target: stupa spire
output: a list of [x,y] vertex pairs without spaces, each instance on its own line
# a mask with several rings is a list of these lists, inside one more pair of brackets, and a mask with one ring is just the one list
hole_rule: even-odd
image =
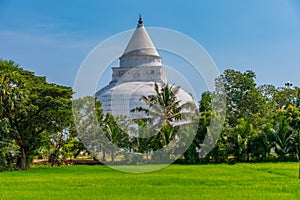
[[142,18],[140,13],[138,23],[139,25],[143,24]]
[[120,67],[128,67],[149,66],[161,66],[161,58],[158,53],[153,43],[144,26],[141,15],[140,14],[138,22],[137,27],[132,36],[123,54],[120,58]]

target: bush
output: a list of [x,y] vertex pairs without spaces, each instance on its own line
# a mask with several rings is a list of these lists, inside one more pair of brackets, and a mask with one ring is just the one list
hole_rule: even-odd
[[14,144],[2,141],[0,141],[0,171],[7,171],[14,170],[15,168],[16,158],[17,153],[18,155],[18,151],[15,145]]

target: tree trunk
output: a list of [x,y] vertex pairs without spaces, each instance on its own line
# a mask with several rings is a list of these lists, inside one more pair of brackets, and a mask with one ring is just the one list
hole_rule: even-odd
[[27,157],[26,152],[24,147],[21,147],[20,150],[21,152],[19,153],[21,153],[18,165],[18,168],[21,170],[28,170],[29,167],[27,163]]
[[103,149],[102,156],[102,161],[105,162],[106,160],[106,153],[105,149]]
[[111,151],[111,162],[114,162],[114,157],[115,159],[114,152],[114,151]]

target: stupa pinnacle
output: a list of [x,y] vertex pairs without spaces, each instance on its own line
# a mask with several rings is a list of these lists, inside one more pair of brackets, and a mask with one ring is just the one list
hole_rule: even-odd
[[158,53],[152,41],[145,28],[142,20],[141,16],[138,21],[137,27],[130,40],[123,54],[120,58],[120,67],[128,67],[149,66],[161,66],[161,58]]

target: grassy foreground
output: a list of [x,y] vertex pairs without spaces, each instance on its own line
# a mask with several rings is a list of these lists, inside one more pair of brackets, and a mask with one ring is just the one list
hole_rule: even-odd
[[265,163],[263,164],[243,164],[229,165],[225,164],[215,165],[171,165],[161,170],[155,172],[140,174],[133,174],[120,172],[105,166],[82,166],[60,167],[44,167],[32,169],[28,171],[20,171],[0,173],[0,199],[110,199],[299,199],[300,195],[300,182],[298,178],[298,163]]

